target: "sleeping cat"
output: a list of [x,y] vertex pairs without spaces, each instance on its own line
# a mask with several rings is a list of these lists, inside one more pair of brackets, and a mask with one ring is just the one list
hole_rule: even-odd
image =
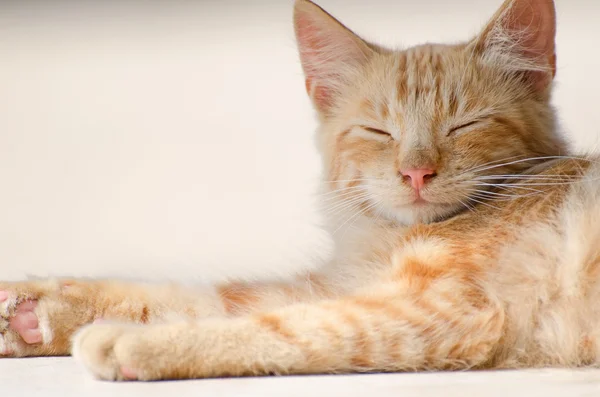
[[294,278],[259,282],[236,282],[198,290],[175,285],[160,286],[113,281],[55,280],[0,283],[0,349],[5,356],[73,355],[97,378],[112,380],[150,380],[252,375],[594,365],[600,362],[600,175],[596,158],[568,156],[567,146],[557,132],[550,96],[555,69],[555,12],[552,0],[507,0],[480,33],[470,41],[454,45],[427,44],[396,52],[364,41],[309,0],[296,0],[294,14],[295,29],[308,92],[319,119],[318,141],[324,167],[323,210],[336,244],[335,258],[318,270]]

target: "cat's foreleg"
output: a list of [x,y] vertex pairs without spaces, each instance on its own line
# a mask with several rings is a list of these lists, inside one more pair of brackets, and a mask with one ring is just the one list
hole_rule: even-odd
[[109,324],[92,325],[81,330],[74,340],[73,354],[97,378],[112,380],[135,379],[143,380],[174,379],[254,375],[423,370],[428,369],[462,369],[480,366],[489,361],[501,337],[504,318],[503,311],[489,300],[472,301],[472,296],[446,295],[432,287],[425,299],[392,283],[358,295],[308,304],[298,304],[276,310],[240,317],[144,326]]
[[255,282],[232,282],[217,286],[187,287],[175,284],[163,285],[105,280],[35,280],[11,283],[0,283],[0,356],[69,355],[72,335],[82,326],[98,320],[128,322],[140,324],[173,321],[180,319],[203,319],[213,317],[225,317],[283,306],[290,303],[315,300],[336,293],[323,276],[309,274],[289,281]]
[[0,283],[0,355],[9,356],[66,355],[70,353],[71,337],[77,329],[86,324],[103,319],[137,323],[145,323],[174,320],[187,317],[196,318],[200,315],[207,317],[221,314],[223,310],[217,295],[201,294],[194,290],[175,285],[156,285],[152,284],[114,281],[65,280],[34,280],[10,283]]

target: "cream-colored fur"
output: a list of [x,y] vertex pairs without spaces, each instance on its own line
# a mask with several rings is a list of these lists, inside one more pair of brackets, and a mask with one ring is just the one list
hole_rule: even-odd
[[[333,259],[317,270],[286,279],[254,282],[240,281],[200,288],[92,280],[47,280],[0,284],[0,351],[7,356],[59,355],[72,353],[96,378],[149,380],[249,375],[599,365],[600,187],[600,164],[596,156],[571,156],[558,132],[550,103],[551,84],[555,71],[555,18],[552,0],[507,0],[479,35],[469,42],[455,45],[430,44],[393,52],[365,42],[309,0],[295,1],[295,24],[307,89],[319,117],[318,145],[324,164],[322,207],[337,248]],[[420,191],[411,184],[405,170],[430,169]]]

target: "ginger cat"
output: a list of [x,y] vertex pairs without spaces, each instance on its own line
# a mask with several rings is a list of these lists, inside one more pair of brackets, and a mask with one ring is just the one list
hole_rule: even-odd
[[[318,139],[324,165],[323,210],[337,243],[335,258],[315,272],[287,280],[244,282],[195,289],[172,285],[160,286],[113,281],[51,280],[0,284],[0,350],[5,356],[73,355],[96,377],[109,380],[150,380],[252,375],[596,365],[600,362],[600,169],[596,158],[567,156],[567,147],[557,132],[550,97],[555,68],[555,14],[553,0],[507,0],[477,37],[457,45],[427,44],[396,52],[365,42],[309,0],[295,0],[294,22],[308,92],[320,120]],[[117,322],[90,324],[101,319]]]

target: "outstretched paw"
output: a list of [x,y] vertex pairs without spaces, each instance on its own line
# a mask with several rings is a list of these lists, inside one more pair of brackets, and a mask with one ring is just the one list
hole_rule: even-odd
[[29,345],[34,345],[41,344],[52,337],[48,329],[47,325],[40,321],[37,311],[38,307],[37,301],[33,295],[5,290],[0,290],[0,355],[7,356],[17,356],[22,355],[29,349]]
[[74,336],[72,353],[74,358],[86,367],[94,377],[104,380],[150,380],[155,378],[142,368],[148,368],[151,364],[148,357],[144,359],[144,353],[150,350],[144,348],[143,334],[145,329],[151,327],[145,326],[122,324],[115,324],[100,322],[83,328]]
[[203,377],[200,367],[204,368],[204,361],[197,352],[204,350],[196,342],[193,325],[186,322],[176,323],[145,325],[139,325],[116,323],[103,323],[89,325],[79,330],[73,340],[72,354],[74,358],[82,364],[96,378],[104,380],[134,380],[147,381],[173,379],[185,379]]
[[70,351],[70,336],[81,322],[91,322],[93,313],[87,307],[77,308],[72,303],[83,302],[86,291],[75,287],[70,281],[46,280],[33,280],[28,281],[9,283],[0,283],[0,356],[18,357],[48,355],[67,355]]

